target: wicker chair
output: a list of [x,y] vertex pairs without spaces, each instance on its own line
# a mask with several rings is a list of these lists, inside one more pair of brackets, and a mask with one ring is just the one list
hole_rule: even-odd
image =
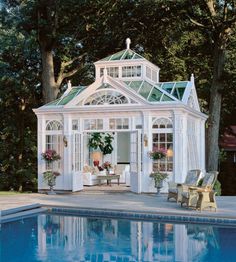
[[213,190],[213,187],[217,179],[218,173],[218,171],[208,171],[210,172],[206,173],[203,179],[202,185],[199,187],[195,187],[191,186],[183,190],[182,197],[181,205],[182,207],[184,203],[188,206],[186,207],[191,207],[202,210],[203,209],[207,207],[212,207],[216,209],[215,194]]
[[168,200],[172,198],[175,199],[176,202],[181,202],[182,198],[182,194],[183,190],[184,186],[196,186],[198,182],[200,176],[201,170],[197,169],[196,170],[192,170],[188,171],[186,178],[184,183],[179,183],[169,182],[168,196],[167,199]]

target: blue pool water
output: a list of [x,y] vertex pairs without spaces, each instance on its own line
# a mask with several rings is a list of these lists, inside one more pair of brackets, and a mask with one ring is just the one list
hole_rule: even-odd
[[179,224],[139,221],[85,217],[53,215],[43,214],[37,216],[23,219],[16,221],[2,224],[0,230],[0,262],[20,261],[24,262],[33,261],[48,261],[52,262],[71,261],[92,261],[96,262],[109,261],[118,261],[122,262],[135,261],[179,261],[183,262],[196,261],[236,261],[236,228],[229,228],[209,225]]

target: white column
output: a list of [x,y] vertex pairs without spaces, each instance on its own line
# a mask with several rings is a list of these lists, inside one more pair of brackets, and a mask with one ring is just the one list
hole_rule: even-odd
[[42,158],[42,153],[45,152],[46,148],[46,137],[45,131],[46,127],[45,116],[43,115],[38,115],[37,118],[38,119],[37,124],[38,124],[37,129],[37,145],[38,153],[37,151],[38,167],[38,189],[41,189],[46,188],[43,182],[43,173],[45,170],[45,162]]
[[186,117],[183,113],[179,112],[174,112],[174,120],[173,137],[174,157],[173,162],[174,160],[174,181],[178,183],[182,183],[185,179],[187,172],[187,135],[186,131],[187,127],[187,121]]
[[186,227],[185,225],[175,224],[174,227],[174,238],[175,256],[175,261],[187,262],[188,261],[188,238],[187,234]]
[[72,146],[73,148],[72,141],[72,121],[71,116],[67,114],[63,114],[63,134],[64,138],[68,141],[67,146],[66,148],[64,145],[63,160],[64,160],[63,165],[63,190],[72,190]]
[[[142,140],[143,145],[143,149],[142,156],[143,154],[142,162],[143,160],[142,180],[142,192],[154,192],[156,191],[152,182],[152,180],[149,176],[149,175],[152,171],[152,161],[148,156],[148,152],[152,150],[152,118],[150,114],[150,112],[143,112],[142,120],[143,128],[143,142]],[[147,144],[145,144],[144,137],[147,138]]]

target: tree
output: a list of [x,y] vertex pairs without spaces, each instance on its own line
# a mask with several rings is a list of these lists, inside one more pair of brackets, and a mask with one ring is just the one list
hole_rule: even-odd
[[1,37],[0,42],[1,47],[0,56],[0,111],[1,122],[0,125],[0,189],[8,189],[12,188],[20,190],[29,188],[31,191],[36,184],[36,162],[37,152],[36,141],[37,137],[36,118],[33,113],[32,107],[38,107],[41,102],[41,88],[39,76],[40,75],[39,58],[39,52],[37,52],[37,43],[28,35],[24,35],[20,33],[15,29],[15,25],[6,20],[0,20],[4,22],[0,26]]
[[44,102],[46,103],[56,99],[63,84],[68,78],[79,72],[85,73],[83,69],[85,65],[88,65],[88,60],[84,42],[87,37],[86,24],[88,5],[81,1],[71,0],[66,1],[60,0],[38,0],[26,1],[22,0],[18,1],[9,1],[5,0],[5,3],[9,9],[6,15],[10,15],[14,14],[14,18],[18,16],[18,20],[16,24],[17,29],[21,32],[26,32],[37,40],[39,44],[39,48],[41,55],[41,75],[43,90]]
[[212,49],[213,66],[211,87],[210,92],[210,96],[209,115],[207,135],[207,170],[218,170],[218,163],[219,149],[218,144],[219,136],[220,122],[222,99],[222,93],[227,91],[227,87],[225,84],[225,75],[224,71],[227,57],[226,54],[230,46],[233,35],[235,35],[236,18],[235,1],[201,0],[203,1],[195,1],[191,4],[190,21],[208,34],[209,44]]

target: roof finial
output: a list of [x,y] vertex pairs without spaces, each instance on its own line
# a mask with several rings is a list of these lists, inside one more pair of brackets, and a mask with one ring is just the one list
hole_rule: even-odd
[[67,87],[71,89],[72,85],[70,79],[67,84]]
[[192,72],[190,80],[193,84],[195,80],[194,75]]
[[130,49],[131,40],[132,39],[128,38],[126,40],[126,49]]

